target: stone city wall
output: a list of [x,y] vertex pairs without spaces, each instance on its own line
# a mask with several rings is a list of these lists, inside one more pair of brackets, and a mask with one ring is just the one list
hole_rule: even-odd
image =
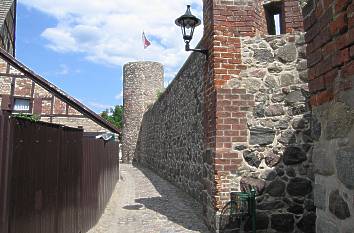
[[172,82],[158,99],[147,111],[144,115],[141,126],[136,151],[136,158],[138,163],[148,167],[161,176],[167,179],[181,188],[198,200],[202,201],[202,191],[204,188],[202,181],[203,173],[207,172],[203,168],[204,161],[203,152],[203,128],[202,124],[203,120],[203,76],[205,60],[205,55],[193,53]]
[[306,36],[309,72],[309,89],[311,93],[311,104],[315,120],[312,125],[312,129],[316,134],[313,153],[313,160],[315,175],[315,185],[314,198],[317,209],[316,233],[349,233],[354,232],[354,105],[354,90],[353,86],[354,78],[354,2],[350,0],[330,0],[326,1],[316,0],[310,0],[304,11]]

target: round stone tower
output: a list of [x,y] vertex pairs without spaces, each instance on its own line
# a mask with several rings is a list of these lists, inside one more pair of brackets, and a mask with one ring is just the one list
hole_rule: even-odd
[[164,77],[163,65],[156,62],[145,61],[141,62],[131,62],[124,65],[123,72],[123,105],[124,107],[123,124],[122,153],[122,161],[125,163],[131,163],[133,159],[139,134],[142,118],[149,105],[153,104],[164,87],[164,82],[163,75]]

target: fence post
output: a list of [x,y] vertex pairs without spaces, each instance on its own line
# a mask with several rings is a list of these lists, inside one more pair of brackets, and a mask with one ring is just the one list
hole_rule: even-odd
[[10,181],[11,177],[12,167],[12,159],[11,155],[13,146],[12,133],[12,124],[10,121],[10,113],[6,111],[0,111],[0,233],[8,233],[9,217],[10,191],[11,185]]

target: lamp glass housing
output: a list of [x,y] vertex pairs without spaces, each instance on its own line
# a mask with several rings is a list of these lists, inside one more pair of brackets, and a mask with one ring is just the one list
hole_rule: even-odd
[[190,8],[190,5],[187,5],[187,9],[184,15],[176,19],[175,24],[176,22],[176,25],[181,27],[181,29],[184,41],[187,43],[188,43],[192,40],[194,32],[195,27],[200,25],[201,23],[200,18],[199,20],[196,16],[192,15]]

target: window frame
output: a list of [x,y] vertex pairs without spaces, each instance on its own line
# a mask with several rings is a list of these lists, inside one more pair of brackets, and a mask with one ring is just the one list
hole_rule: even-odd
[[[15,113],[26,113],[31,114],[33,109],[33,99],[29,97],[17,96],[13,96],[12,101],[12,112]],[[23,100],[28,100],[29,102],[29,110],[15,110],[15,103],[16,99]]]

